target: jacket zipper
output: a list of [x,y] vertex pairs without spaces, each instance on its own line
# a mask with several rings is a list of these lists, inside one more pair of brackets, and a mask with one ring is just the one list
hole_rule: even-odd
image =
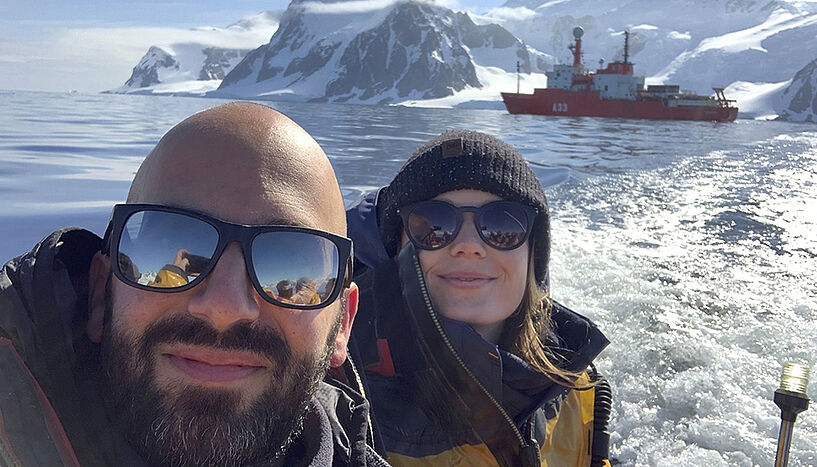
[[427,311],[431,317],[439,334],[450,352],[477,386],[497,408],[511,428],[516,437],[520,447],[520,453],[524,459],[523,451],[529,447],[521,433],[511,418],[498,402],[484,387],[473,374],[456,351],[442,328],[434,311],[426,286],[419,260],[416,255],[413,255],[413,262],[419,279],[420,289]]

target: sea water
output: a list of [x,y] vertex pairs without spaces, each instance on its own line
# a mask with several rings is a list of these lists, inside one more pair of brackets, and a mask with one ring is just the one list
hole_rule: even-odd
[[[364,191],[386,184],[418,145],[446,129],[465,128],[488,132],[518,147],[547,188],[552,218],[552,290],[554,298],[596,321],[612,342],[596,362],[613,386],[612,456],[622,465],[772,466],[781,418],[772,400],[784,362],[796,362],[817,369],[817,126],[742,120],[732,123],[678,122],[515,116],[497,110],[435,109],[265,102],[296,120],[320,142],[334,164],[347,204]],[[40,93],[0,91],[0,263],[31,248],[43,235],[60,226],[79,225],[102,234],[112,204],[123,201],[136,168],[165,131],[186,116],[224,101],[194,98]],[[790,466],[817,466],[817,407],[798,416],[791,445]],[[817,399],[817,382],[811,381],[808,394]]]

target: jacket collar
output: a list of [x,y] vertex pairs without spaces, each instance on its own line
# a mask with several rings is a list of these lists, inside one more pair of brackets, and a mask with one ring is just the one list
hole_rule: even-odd
[[[524,420],[531,412],[567,392],[567,388],[556,384],[542,373],[518,357],[483,339],[469,324],[440,316],[439,320],[454,349],[478,380],[517,422]],[[571,371],[581,371],[588,367],[609,342],[592,322],[560,304],[553,302],[552,319],[554,327],[550,340],[553,352],[567,359],[563,367]]]

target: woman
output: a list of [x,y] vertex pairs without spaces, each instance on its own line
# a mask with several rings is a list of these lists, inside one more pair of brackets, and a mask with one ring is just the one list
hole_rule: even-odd
[[349,232],[356,245],[361,302],[352,335],[352,353],[364,370],[362,377],[372,409],[376,434],[393,465],[449,465],[558,466],[604,464],[609,442],[603,417],[598,417],[594,442],[594,394],[606,397],[609,414],[609,391],[585,370],[608,342],[593,323],[551,300],[547,294],[549,247],[549,217],[545,195],[537,178],[516,150],[495,138],[473,131],[447,132],[419,147],[387,187],[353,205],[347,213]]

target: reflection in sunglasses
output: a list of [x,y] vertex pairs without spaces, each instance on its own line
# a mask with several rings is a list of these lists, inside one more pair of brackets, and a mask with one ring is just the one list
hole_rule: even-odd
[[187,284],[188,282],[187,278],[183,271],[174,265],[168,264],[158,271],[153,278],[153,279],[146,283],[150,286],[168,288],[179,287]]
[[[289,300],[293,296],[295,288],[295,283],[290,280],[282,280],[277,283],[275,287],[278,293],[277,296],[280,299]],[[271,297],[275,295],[270,292]],[[268,288],[264,290],[269,290]]]
[[510,212],[506,210],[501,211],[515,223],[519,227],[520,231],[522,231],[526,230],[527,226],[520,220]]
[[535,208],[517,202],[503,201],[491,202],[479,207],[469,206],[456,206],[440,200],[432,200],[419,203],[402,210],[401,214],[410,239],[417,247],[425,249],[439,249],[451,243],[458,234],[463,223],[463,214],[467,212],[473,213],[473,221],[483,241],[492,247],[505,250],[517,248],[525,242],[533,220],[537,213]]
[[308,279],[307,277],[301,277],[296,284],[296,290],[293,301],[300,304],[315,304],[320,303],[321,300],[316,291],[316,281]]

